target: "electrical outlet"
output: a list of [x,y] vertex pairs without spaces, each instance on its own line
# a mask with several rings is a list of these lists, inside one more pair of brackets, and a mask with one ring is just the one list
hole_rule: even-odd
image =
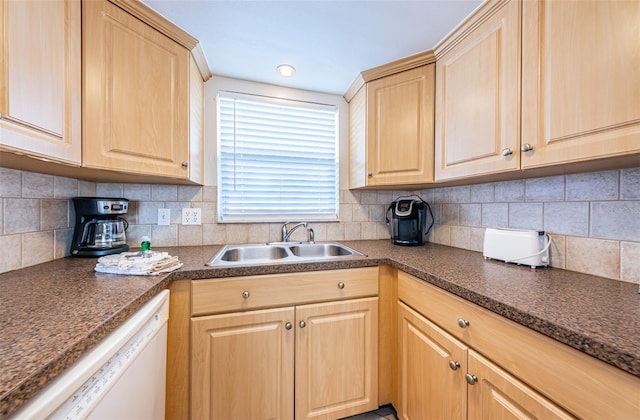
[[170,209],[168,208],[158,208],[158,216],[157,225],[166,226],[170,225]]
[[201,225],[201,208],[182,208],[182,225]]

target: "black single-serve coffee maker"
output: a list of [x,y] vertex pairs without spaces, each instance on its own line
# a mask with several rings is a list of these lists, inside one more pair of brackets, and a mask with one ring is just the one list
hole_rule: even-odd
[[109,198],[77,197],[72,199],[75,211],[75,226],[71,248],[71,256],[80,257],[95,257],[128,251],[129,247],[126,243],[125,232],[129,224],[120,216],[127,213],[129,200],[122,198]]
[[418,196],[414,195],[400,197],[391,203],[387,209],[386,221],[389,226],[390,235],[393,244],[408,246],[422,246],[427,240],[427,236],[434,223],[433,213],[428,203]]

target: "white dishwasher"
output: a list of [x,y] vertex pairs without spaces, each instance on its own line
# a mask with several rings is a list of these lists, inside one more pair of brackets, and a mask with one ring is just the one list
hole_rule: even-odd
[[169,290],[164,290],[147,303],[124,323],[49,384],[16,413],[12,417],[16,419],[128,419],[138,419],[142,420],[163,419],[165,410],[167,323],[169,312]]

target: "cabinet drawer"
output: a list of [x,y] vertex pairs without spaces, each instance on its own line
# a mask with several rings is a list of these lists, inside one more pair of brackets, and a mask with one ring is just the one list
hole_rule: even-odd
[[251,276],[247,276],[205,280],[192,280],[192,315],[200,315],[225,312],[231,312],[286,305],[292,305],[330,300],[338,300],[369,296],[374,296],[378,294],[378,267],[373,267],[351,269]]
[[[586,354],[476,305],[405,273],[398,272],[398,298],[463,342],[483,354],[506,370],[579,417],[588,418],[640,418],[640,378],[634,376]],[[462,329],[458,324],[458,319],[468,320],[468,326]]]

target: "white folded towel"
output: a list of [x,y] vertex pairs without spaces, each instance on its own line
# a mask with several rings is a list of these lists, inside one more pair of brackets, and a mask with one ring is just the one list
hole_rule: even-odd
[[147,252],[125,252],[118,254],[107,255],[99,258],[95,268],[96,272],[113,274],[134,275],[156,275],[173,271],[179,268],[183,265],[176,256],[171,256],[166,252],[145,251]]

